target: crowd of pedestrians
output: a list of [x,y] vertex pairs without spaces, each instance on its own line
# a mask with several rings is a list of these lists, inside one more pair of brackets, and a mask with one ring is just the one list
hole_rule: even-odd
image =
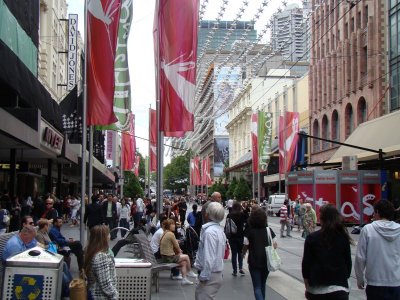
[[[194,299],[217,299],[219,291],[223,284],[224,261],[227,247],[231,252],[232,277],[245,276],[244,260],[246,256],[255,300],[266,299],[266,285],[268,274],[266,246],[277,248],[276,235],[268,225],[266,211],[254,202],[242,202],[234,200],[229,203],[225,226],[220,225],[225,216],[220,193],[214,192],[209,199],[202,199],[200,211],[197,203],[188,203],[187,198],[164,199],[162,211],[157,224],[153,223],[156,210],[154,201],[147,199],[119,199],[111,194],[95,194],[90,202],[68,205],[69,211],[65,211],[63,205],[54,205],[59,201],[50,194],[43,198],[41,211],[34,216],[21,213],[35,211],[34,200],[30,210],[22,209],[17,223],[19,232],[9,240],[2,254],[3,261],[15,254],[39,245],[64,256],[63,277],[63,296],[68,296],[68,287],[72,277],[69,269],[72,255],[76,257],[80,275],[87,279],[91,299],[118,299],[117,282],[114,257],[122,246],[130,242],[126,235],[139,233],[152,234],[150,244],[156,258],[165,263],[176,263],[179,267],[171,269],[171,280],[180,280],[182,285],[192,285],[197,282]],[[355,244],[350,236],[336,207],[329,205],[322,206],[319,211],[320,230],[316,230],[316,215],[311,205],[297,200],[292,203],[286,200],[280,209],[279,217],[281,238],[290,237],[295,225],[305,240],[302,262],[302,272],[305,288],[305,297],[310,300],[319,299],[349,299],[350,290],[349,281],[352,268],[351,245]],[[395,211],[390,201],[378,201],[374,208],[374,221],[363,228],[358,243],[354,268],[358,287],[366,290],[367,299],[400,299],[400,262],[399,258],[400,240],[400,225],[393,221]],[[84,250],[81,242],[65,237],[61,232],[61,228],[66,221],[66,213],[73,227],[79,222],[77,211],[82,204],[86,206],[84,222],[90,230],[88,246]],[[12,207],[17,207],[18,201],[10,202],[9,210],[1,208],[7,203],[0,201],[0,216],[11,215]],[[127,229],[121,231],[121,240],[110,250],[109,241],[117,237],[117,226]],[[14,228],[11,221],[1,229]],[[193,211],[187,213],[190,204]]]

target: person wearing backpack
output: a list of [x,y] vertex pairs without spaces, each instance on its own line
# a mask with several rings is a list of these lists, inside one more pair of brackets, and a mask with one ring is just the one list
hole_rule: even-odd
[[237,277],[237,272],[239,267],[239,274],[242,276],[246,275],[243,269],[243,258],[241,254],[243,246],[244,234],[244,227],[247,221],[247,218],[244,212],[243,212],[241,204],[239,202],[235,201],[232,206],[231,211],[227,216],[227,217],[224,229],[225,234],[228,239],[232,254],[231,259],[233,271],[232,275]]

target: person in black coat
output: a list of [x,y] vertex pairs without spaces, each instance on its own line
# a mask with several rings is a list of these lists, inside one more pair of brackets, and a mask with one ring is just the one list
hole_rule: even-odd
[[308,235],[305,241],[303,258],[302,263],[302,270],[306,291],[306,298],[310,300],[327,300],[331,299],[340,300],[345,300],[349,299],[349,293],[348,278],[350,277],[352,265],[351,256],[350,245],[352,241],[344,225],[341,217],[337,209],[333,205],[329,204],[320,208],[320,215],[321,229]]
[[89,230],[93,227],[97,225],[101,225],[103,222],[104,224],[103,219],[102,208],[97,197],[92,197],[92,203],[91,203],[86,207],[84,217],[84,223],[88,225]]
[[108,194],[107,199],[107,201],[103,202],[102,205],[102,219],[104,223],[108,225],[110,230],[111,240],[115,239],[117,235],[117,230],[112,231],[112,229],[116,227],[117,221],[118,220],[116,203],[114,202],[113,201],[113,196],[112,194]]
[[[237,229],[236,233],[232,233],[231,235],[227,236],[231,250],[232,255],[231,259],[233,271],[232,275],[237,276],[238,267],[240,275],[245,275],[243,268],[243,258],[241,254],[243,249],[244,229],[245,225],[247,221],[247,216],[243,213],[241,204],[235,200],[231,208],[231,212],[227,216],[227,220],[230,219],[233,221]],[[230,223],[225,226],[230,225]]]

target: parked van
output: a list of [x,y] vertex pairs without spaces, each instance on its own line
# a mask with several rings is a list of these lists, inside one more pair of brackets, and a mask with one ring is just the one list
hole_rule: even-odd
[[272,194],[274,195],[270,195],[268,201],[268,215],[272,215],[274,214],[277,216],[279,216],[279,211],[281,206],[283,205],[286,198],[286,195],[284,194]]

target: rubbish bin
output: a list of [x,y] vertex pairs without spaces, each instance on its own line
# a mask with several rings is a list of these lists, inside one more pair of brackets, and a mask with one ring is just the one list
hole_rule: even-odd
[[144,259],[115,258],[115,262],[118,284],[119,299],[123,300],[124,299],[147,300],[151,298],[151,263]]
[[16,255],[6,260],[3,284],[2,299],[6,300],[17,299],[41,299],[46,300],[61,299],[63,262],[63,256],[52,253],[39,247],[35,247]]

